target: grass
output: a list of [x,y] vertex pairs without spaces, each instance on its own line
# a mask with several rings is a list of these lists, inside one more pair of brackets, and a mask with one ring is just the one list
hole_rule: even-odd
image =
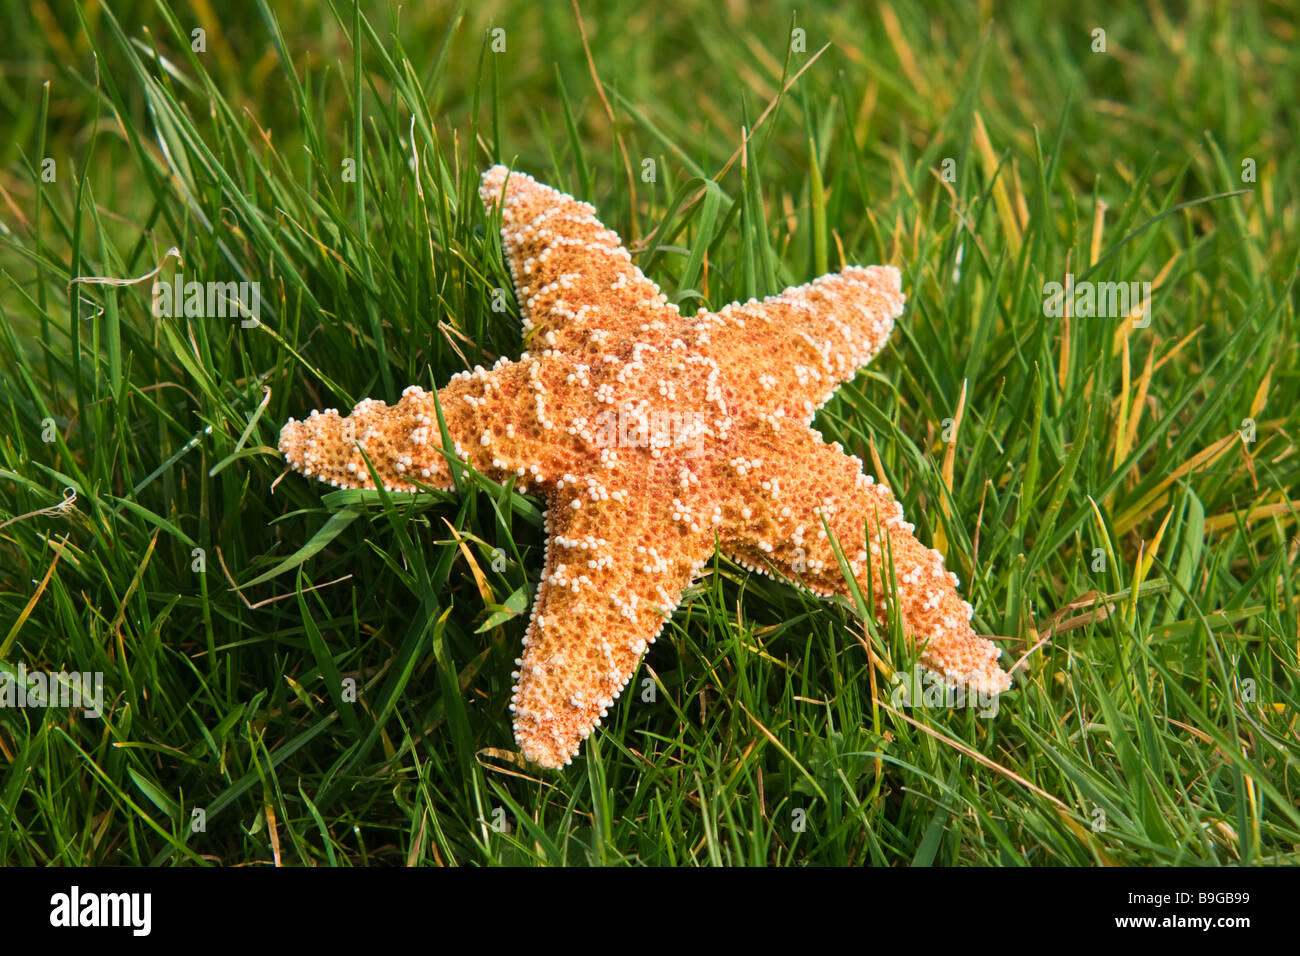
[[[1268,864],[1292,861],[1300,840],[1296,567],[1297,305],[1300,47],[1285,5],[1071,6],[1051,21],[1016,3],[923,12],[906,3],[744,12],[731,4],[601,4],[578,19],[567,4],[234,4],[37,2],[11,11],[0,88],[0,310],[0,669],[103,672],[103,719],[72,709],[0,709],[0,863],[45,864]],[[920,537],[941,547],[977,611],[974,625],[1026,664],[992,720],[967,708],[899,707],[888,675],[911,665],[907,649],[854,614],[718,559],[695,588],[583,754],[565,772],[539,773],[512,760],[510,676],[541,562],[540,502],[468,475],[462,495],[360,495],[285,476],[274,440],[289,415],[444,383],[453,372],[522,349],[519,326],[494,231],[474,192],[480,170],[499,159],[593,202],[648,272],[686,311],[775,292],[845,263],[897,263],[910,301],[889,348],[819,415],[818,424],[898,491]],[[262,321],[151,315],[151,278],[123,285],[74,279],[143,277],[260,282]],[[1143,319],[1045,315],[1043,286],[1072,272],[1076,281],[1153,283],[1153,308]]]

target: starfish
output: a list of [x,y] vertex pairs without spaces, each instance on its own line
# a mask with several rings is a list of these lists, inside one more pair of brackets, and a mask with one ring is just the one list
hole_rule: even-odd
[[600,224],[592,206],[499,165],[484,172],[479,193],[489,210],[500,209],[502,241],[530,348],[519,359],[455,374],[436,395],[411,385],[393,406],[365,398],[346,417],[329,408],[283,426],[278,446],[292,468],[336,487],[374,488],[374,476],[395,491],[452,488],[451,455],[493,480],[540,493],[547,500],[545,562],[523,643],[511,705],[516,740],[524,757],[549,769],[568,764],[611,706],[691,584],[717,549],[748,569],[788,580],[819,595],[852,594],[831,539],[864,593],[872,593],[881,623],[892,605],[921,664],[951,684],[997,694],[1011,685],[992,642],[976,635],[969,622],[974,614],[939,552],[920,544],[890,489],[863,472],[861,461],[810,427],[816,411],[883,347],[904,306],[900,272],[893,266],[851,267],[765,299],[685,316],[635,267],[617,235]]

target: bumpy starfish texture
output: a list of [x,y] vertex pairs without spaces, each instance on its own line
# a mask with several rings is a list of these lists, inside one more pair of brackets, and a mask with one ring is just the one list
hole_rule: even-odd
[[[615,233],[602,227],[592,206],[496,165],[482,176],[480,195],[489,208],[501,207],[502,239],[531,350],[518,359],[457,374],[437,395],[455,456],[498,482],[515,476],[519,490],[537,490],[547,501],[545,565],[527,629],[512,701],[515,735],[523,756],[548,768],[566,765],[612,704],[715,548],[756,573],[775,573],[820,595],[850,594],[827,529],[865,594],[873,587],[880,621],[894,606],[922,664],[953,684],[988,694],[1004,691],[1011,679],[996,663],[1000,650],[968,624],[973,614],[938,552],[921,545],[890,490],[862,472],[862,463],[809,427],[817,409],[883,347],[905,302],[894,266],[851,267],[772,297],[686,317],[637,269]],[[433,394],[412,385],[392,407],[367,398],[343,418],[332,408],[284,425],[279,446],[292,468],[337,487],[373,488],[370,469],[392,490],[452,487]]]

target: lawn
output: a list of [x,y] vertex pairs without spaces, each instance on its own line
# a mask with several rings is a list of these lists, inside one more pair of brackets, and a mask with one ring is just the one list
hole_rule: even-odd
[[[0,498],[0,864],[39,865],[1234,865],[1291,863],[1300,845],[1300,625],[1296,597],[1300,406],[1296,278],[1300,255],[1300,37],[1288,4],[1068,4],[1049,18],[1026,4],[879,4],[605,3],[322,4],[38,0],[10,7],[0,58]],[[886,349],[818,414],[815,425],[896,491],[921,540],[940,549],[1016,681],[995,707],[954,706],[910,685],[915,653],[893,628],[718,557],[692,588],[604,723],[567,769],[548,772],[519,759],[511,731],[511,678],[543,560],[542,499],[468,474],[459,493],[336,491],[286,471],[276,438],[288,417],[426,387],[527,348],[493,216],[477,198],[479,174],[499,161],[588,201],[683,313],[772,294],[848,264],[896,264],[909,302]],[[18,705],[17,682],[59,673],[100,676],[101,707]],[[218,283],[257,314],[154,291]]]

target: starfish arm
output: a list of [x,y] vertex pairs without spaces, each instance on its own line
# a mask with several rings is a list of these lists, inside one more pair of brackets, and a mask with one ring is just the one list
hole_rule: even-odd
[[497,165],[484,172],[479,193],[489,209],[501,203],[501,240],[529,339],[539,335],[542,346],[580,354],[596,355],[639,335],[643,326],[666,328],[681,319],[675,305],[670,305],[658,287],[636,268],[616,233],[602,226],[592,206],[535,181],[532,177]]
[[534,363],[519,364],[502,361],[491,372],[481,368],[456,374],[435,396],[417,385],[408,387],[393,406],[371,398],[361,401],[344,417],[335,408],[312,412],[304,421],[290,419],[280,432],[279,447],[291,468],[337,488],[374,488],[366,458],[387,489],[394,491],[416,491],[418,484],[449,491],[453,486],[438,420],[439,405],[452,443],[451,454],[498,482],[515,475],[521,492],[546,479],[537,462],[553,465],[556,472],[569,465],[571,438],[550,438],[546,407],[534,390]]
[[892,266],[851,267],[760,301],[728,305],[715,313],[702,313],[686,323],[695,340],[689,334],[682,337],[723,365],[723,375],[734,391],[728,402],[739,407],[762,408],[779,418],[790,418],[805,426],[841,383],[850,380],[885,344],[905,302],[899,270]]
[[[907,639],[920,650],[920,663],[954,685],[964,685],[980,693],[998,693],[1010,687],[1010,676],[996,664],[1000,651],[991,641],[977,636],[969,623],[974,609],[957,594],[957,577],[944,569],[942,555],[918,541],[891,491],[861,471],[861,461],[819,441],[809,430],[760,426],[762,433],[749,446],[761,449],[761,455],[739,461],[739,485],[750,488],[724,505],[720,541],[723,552],[747,567],[767,574],[769,568],[817,593],[851,593],[821,520],[825,520],[865,597],[874,589],[877,619],[884,624],[889,605],[896,603]],[[892,560],[897,590],[890,593],[888,569]]]
[[549,498],[545,568],[536,595],[512,698],[515,738],[524,757],[550,769],[568,764],[631,678],[647,646],[656,639],[686,589],[713,550],[713,532],[693,531],[667,513],[658,501],[642,500],[643,513],[636,513],[637,500],[618,491],[606,502],[599,487],[580,482],[564,482]]
[[337,409],[313,410],[305,420],[289,419],[280,432],[279,449],[292,469],[331,486],[345,488],[374,488],[366,462],[367,457],[386,488],[395,491],[415,490],[412,479],[435,488],[448,489],[453,487],[446,461],[440,450],[440,429],[428,393],[414,385],[404,391],[401,399],[391,406],[374,399],[363,399],[344,417]]

